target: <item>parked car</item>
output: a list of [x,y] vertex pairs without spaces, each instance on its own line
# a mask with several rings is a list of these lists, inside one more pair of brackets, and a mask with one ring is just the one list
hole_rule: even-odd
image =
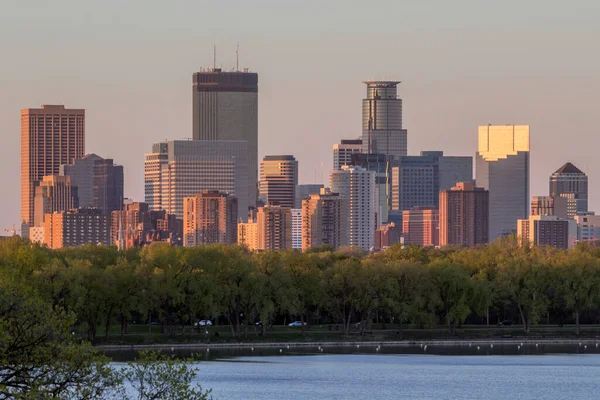
[[291,327],[296,327],[307,326],[307,324],[306,322],[302,323],[301,321],[294,321],[296,322],[289,323],[288,326]]
[[202,320],[198,322],[193,325],[203,327],[207,326],[211,326],[213,325],[211,321],[209,320]]
[[513,322],[509,320],[505,320],[501,322],[500,325],[505,326],[509,326],[513,325]]

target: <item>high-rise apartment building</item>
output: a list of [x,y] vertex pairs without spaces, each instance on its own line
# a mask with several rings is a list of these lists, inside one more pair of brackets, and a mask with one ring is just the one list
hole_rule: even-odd
[[72,184],[78,188],[79,204],[80,207],[90,207],[97,208],[109,214],[113,211],[123,209],[124,187],[124,175],[123,166],[119,165],[115,165],[112,159],[105,159],[95,154],[88,154],[83,157],[75,160],[72,164],[60,165],[60,175],[70,177]]
[[402,231],[404,238],[404,245],[412,244],[425,247],[432,246],[437,246],[439,243],[439,209],[423,207],[415,207],[410,210],[404,210],[402,219],[403,225]]
[[238,236],[237,241],[238,245],[246,246],[250,251],[254,251],[258,249],[258,223],[255,221],[251,221],[247,222],[238,222]]
[[85,151],[85,109],[67,109],[62,105],[43,105],[38,109],[21,109],[21,218],[23,223],[28,226],[34,223],[34,204],[35,188],[45,175],[58,175],[60,165],[72,163],[76,159],[82,157]]
[[233,196],[215,191],[203,191],[202,193],[192,196],[184,198],[184,217],[183,221],[184,229],[184,246],[188,247],[219,243],[227,243],[232,244],[237,243],[237,199]]
[[46,214],[57,212],[67,211],[71,209],[79,207],[77,187],[73,186],[69,177],[55,175],[43,176],[43,179],[35,189],[34,208],[34,218],[33,225],[36,227],[42,227],[44,224],[44,218]]
[[588,179],[587,175],[569,161],[552,174],[550,178],[550,196],[557,197],[564,197],[571,198],[575,206],[575,213],[570,212],[568,217],[572,218],[577,214],[584,214],[588,212]]
[[407,156],[400,159],[399,166],[392,168],[391,183],[391,210],[398,213],[418,207],[438,208],[440,191],[449,190],[458,182],[467,182],[472,180],[473,172],[473,164],[472,157],[458,156],[444,156],[442,151],[422,151],[419,156]]
[[362,146],[363,144],[362,139],[350,140],[343,139],[340,144],[333,144],[333,170],[339,170],[342,166],[347,165],[352,165],[352,154],[362,153]]
[[259,197],[265,203],[279,204],[284,207],[293,208],[295,205],[295,191],[298,184],[298,163],[294,157],[290,155],[274,155],[272,156],[265,156],[260,165],[260,176]]
[[183,199],[206,190],[223,192],[236,197],[238,204],[238,218],[247,221],[249,203],[248,196],[248,188],[247,141],[204,141],[176,140],[153,144],[153,152],[145,155],[145,198],[151,210],[164,210],[170,214],[175,214],[178,219],[183,219]]
[[472,246],[488,243],[489,239],[489,193],[486,189],[475,187],[474,182],[459,182],[451,189],[440,192],[439,207],[439,246],[453,245],[464,246]]
[[349,235],[348,240],[349,245],[360,247],[367,251],[373,249],[375,243],[374,238],[376,226],[375,212],[377,203],[376,198],[376,189],[375,172],[356,166],[343,166],[340,170],[332,171],[330,177],[330,187],[332,193],[338,193],[341,199],[345,202],[347,209]]
[[568,212],[568,208],[569,200],[565,197],[539,196],[533,196],[531,201],[530,216],[538,215],[557,216],[563,218],[567,218]]
[[231,72],[215,68],[214,69],[193,73],[192,91],[193,109],[193,139],[204,141],[247,141],[246,155],[247,165],[247,180],[248,206],[255,207],[257,198],[258,150],[258,74],[246,71],[248,70]]
[[292,220],[292,249],[302,249],[302,208],[291,208]]
[[344,200],[340,197],[338,193],[332,193],[324,190],[319,194],[312,194],[309,199],[303,200],[302,205],[302,248],[304,252],[310,248],[326,244],[334,248],[348,245],[348,207]]
[[351,165],[359,166],[367,170],[375,173],[376,195],[375,201],[376,201],[375,215],[376,221],[376,227],[388,222],[388,215],[390,207],[390,186],[391,164],[385,154],[370,154],[358,153],[351,156]]
[[398,161],[400,157],[407,155],[407,133],[402,124],[402,100],[397,95],[397,86],[400,81],[366,81],[367,89],[367,98],[362,101],[362,141],[363,153],[370,154],[385,154],[391,162]]
[[478,137],[478,146],[476,166],[476,185],[489,191],[489,240],[493,241],[499,237],[515,233],[515,221],[519,219],[526,219],[529,214],[529,191],[530,159],[529,155],[530,143],[530,126],[518,126],[514,125],[498,126],[479,126]]
[[521,243],[525,244],[541,246],[550,246],[565,249],[571,248],[577,242],[577,224],[574,219],[560,218],[555,216],[541,215],[533,215],[526,219],[521,219],[517,221],[517,236]]
[[258,250],[267,250],[292,249],[292,217],[291,208],[285,207],[278,205],[268,204],[263,207],[258,207],[257,221]]
[[54,249],[77,246],[88,244],[100,245],[110,245],[110,216],[105,213],[101,210],[93,208],[80,208],[67,211],[48,214],[45,217],[44,227],[45,243],[49,248]]
[[319,194],[321,190],[325,186],[322,184],[297,184],[295,192],[295,204],[294,208],[302,208],[302,204],[303,200],[309,199],[311,194]]

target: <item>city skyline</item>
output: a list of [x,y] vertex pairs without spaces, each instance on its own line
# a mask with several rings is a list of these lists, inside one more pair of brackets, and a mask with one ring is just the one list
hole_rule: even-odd
[[[250,18],[234,30],[229,22],[215,29],[215,21],[187,32],[169,29],[178,23],[191,22],[194,6],[184,15],[165,12],[164,6],[155,5],[143,11],[148,20],[140,23],[140,32],[133,32],[118,24],[112,33],[102,28],[113,14],[101,6],[82,6],[69,10],[91,23],[84,27],[64,16],[65,6],[32,8],[22,5],[10,6],[0,18],[5,61],[0,86],[5,96],[0,102],[0,123],[10,151],[3,161],[3,178],[10,192],[19,190],[19,177],[9,173],[12,165],[18,163],[19,133],[18,109],[46,104],[64,104],[68,108],[86,108],[86,153],[97,152],[125,167],[126,197],[143,201],[143,169],[141,162],[147,147],[132,145],[192,137],[190,74],[213,64],[212,44],[217,44],[217,66],[234,68],[236,43],[240,42],[240,67],[248,67],[262,77],[259,98],[259,160],[266,154],[294,154],[300,164],[300,183],[327,183],[331,160],[331,145],[341,139],[361,137],[361,101],[364,97],[364,79],[399,79],[399,94],[404,101],[404,125],[409,132],[408,155],[430,149],[433,142],[448,155],[475,155],[477,126],[486,123],[532,125],[531,194],[545,194],[547,178],[561,163],[571,161],[593,179],[598,165],[593,149],[580,146],[581,141],[590,140],[595,129],[593,92],[600,85],[598,59],[587,51],[596,30],[589,14],[545,6],[543,15],[513,12],[537,9],[535,1],[523,6],[510,1],[503,5],[471,5],[475,9],[464,15],[445,4],[439,6],[454,18],[430,18],[425,6],[412,4],[392,6],[384,19],[399,17],[403,24],[360,24],[361,30],[348,33],[355,22],[375,18],[358,9],[342,11],[332,31],[316,44],[315,37],[326,30],[335,8],[323,10],[311,31],[300,23],[305,12],[294,13],[299,6],[283,5],[272,10],[276,18],[265,20],[266,30],[284,26],[282,37],[264,39],[265,31],[248,25]],[[0,217],[0,229],[19,225],[19,196],[6,196],[0,204],[5,211]],[[83,57],[59,59],[43,68],[33,62],[35,54],[52,52],[57,42],[72,53],[81,51]],[[365,62],[358,48],[367,44],[380,55],[376,64]],[[124,22],[141,11],[130,4],[119,6]],[[266,7],[240,6],[235,15],[255,15]],[[591,185],[589,210],[599,209],[599,192]],[[509,52],[491,64],[480,62],[481,52],[489,56]],[[465,59],[438,64],[430,62],[457,53]],[[543,27],[549,19],[562,25],[559,33]],[[480,12],[492,11],[484,24],[471,17]],[[24,35],[23,27],[32,19],[41,22]],[[558,145],[565,134],[577,136],[569,145]],[[217,4],[208,8],[220,16],[226,11]],[[323,141],[318,147],[309,140],[288,140],[293,137]],[[281,126],[286,119],[296,122],[282,131]],[[89,38],[95,55],[82,45]],[[524,56],[519,63],[509,62],[510,56]],[[9,41],[11,37],[21,37],[19,47]],[[535,57],[525,51],[533,46],[538,49]],[[58,19],[65,23],[54,26],[45,22]],[[552,40],[553,47],[534,46]],[[31,51],[20,53],[21,46],[29,46]],[[38,40],[48,31],[50,40]],[[317,107],[328,113],[310,113]],[[159,16],[168,20],[159,25]],[[292,73],[298,80],[287,79]],[[81,29],[77,38],[71,34]]]

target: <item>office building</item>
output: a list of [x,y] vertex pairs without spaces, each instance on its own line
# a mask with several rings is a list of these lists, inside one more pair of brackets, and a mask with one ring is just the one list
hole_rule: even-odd
[[588,176],[570,162],[569,161],[552,174],[550,178],[550,196],[557,197],[566,197],[572,199],[575,209],[569,213],[569,218],[573,218],[576,214],[584,214],[588,212]]
[[97,208],[109,214],[113,211],[123,209],[124,187],[124,175],[123,166],[114,164],[112,159],[105,159],[95,154],[88,154],[83,157],[75,160],[71,165],[60,165],[60,175],[70,177],[72,184],[78,188],[79,204],[80,207],[90,207]]
[[518,126],[514,125],[498,126],[479,126],[478,137],[478,146],[476,166],[476,185],[489,191],[489,240],[493,241],[499,237],[515,233],[515,221],[519,219],[526,219],[529,214],[529,190],[530,160],[529,156],[530,142],[530,126]]
[[375,250],[384,250],[396,244],[403,244],[402,233],[398,226],[394,223],[389,223],[379,227],[375,233]]
[[80,208],[67,211],[48,214],[45,217],[44,227],[45,245],[52,249],[59,249],[65,247],[81,246],[86,244],[103,245],[110,245],[110,236],[111,232],[110,223],[110,216],[105,213],[101,210],[93,208]]
[[56,175],[44,176],[42,180],[35,189],[34,206],[34,217],[33,226],[41,228],[44,224],[44,218],[46,214],[64,211],[79,207],[77,187],[72,185],[70,178]]
[[376,198],[376,189],[375,172],[356,166],[343,166],[340,170],[332,171],[330,175],[330,187],[332,193],[338,193],[340,197],[344,202],[347,208],[348,224],[348,242],[350,246],[355,246],[360,247],[367,251],[373,249],[375,242],[376,219],[375,219],[377,203]]
[[302,248],[302,208],[295,208],[291,209],[292,219],[292,249],[301,250]]
[[294,208],[302,208],[302,204],[303,200],[309,199],[311,194],[319,194],[324,187],[324,184],[297,184],[295,192],[295,204]]
[[258,225],[256,221],[242,222],[238,222],[238,234],[237,243],[248,248],[249,250],[254,251],[258,249]]
[[439,245],[439,209],[423,207],[415,207],[410,210],[404,210],[402,219],[403,223],[402,231],[404,239],[404,244],[408,245],[412,244],[425,247]]
[[531,202],[530,215],[538,215],[557,216],[563,218],[567,218],[568,212],[569,199],[565,197],[539,196],[533,196]]
[[247,141],[202,141],[176,140],[154,144],[152,153],[145,155],[145,198],[151,210],[164,210],[170,214],[174,214],[179,219],[183,219],[183,198],[203,192],[205,190],[222,192],[236,197],[238,204],[238,217],[243,221],[247,220],[249,203],[248,194]]
[[453,245],[464,246],[473,246],[488,243],[489,239],[489,193],[486,189],[475,187],[474,182],[459,182],[451,189],[440,192],[439,207],[439,246]]
[[333,144],[333,170],[339,170],[342,166],[347,165],[352,165],[352,154],[362,153],[362,139],[350,140],[343,139],[340,144]]
[[438,208],[440,191],[451,189],[458,182],[467,182],[472,180],[473,172],[473,164],[472,157],[460,156],[444,156],[443,151],[422,151],[419,156],[411,156],[401,157],[399,166],[391,168],[391,210],[398,213],[418,207]]
[[332,193],[329,191],[324,190],[319,194],[312,194],[309,199],[303,200],[302,205],[302,249],[305,251],[313,247],[324,245],[328,245],[335,249],[343,246],[347,246],[349,242],[348,237],[348,206],[338,193]]
[[263,207],[258,207],[257,221],[258,250],[267,250],[292,249],[292,217],[291,208],[284,207],[280,205],[268,204]]
[[597,244],[600,239],[600,215],[596,215],[593,213],[588,212],[588,213],[580,215],[576,215],[574,219],[577,225],[577,243],[593,243]]
[[391,163],[399,161],[400,157],[407,155],[407,133],[402,124],[402,101],[397,94],[397,86],[400,81],[366,81],[367,89],[367,98],[362,101],[362,141],[363,153],[370,154],[385,154]]
[[192,90],[193,122],[193,139],[203,141],[247,141],[247,146],[245,159],[247,163],[247,185],[248,206],[255,207],[257,198],[258,144],[258,75],[247,70],[231,72],[215,68],[193,74]]
[[141,247],[148,244],[156,242],[168,243],[172,245],[182,245],[183,227],[182,220],[176,219],[175,215],[167,214],[164,210],[158,211],[152,211],[147,203],[139,202],[129,202],[124,204],[123,210],[116,210],[111,213],[111,244],[116,245],[121,249],[128,249],[134,247]]
[[294,157],[290,155],[275,155],[273,156],[265,156],[260,165],[260,173],[259,196],[264,203],[278,204],[284,207],[293,208],[295,205],[295,191],[298,184],[298,163]]
[[43,105],[38,109],[21,109],[21,219],[24,225],[30,226],[34,221],[34,204],[35,188],[45,175],[58,175],[60,165],[72,163],[76,159],[82,157],[85,151],[85,109],[68,109],[61,105]]
[[555,216],[539,215],[535,215],[525,219],[521,219],[517,221],[517,237],[523,245],[527,244],[541,246],[549,246],[564,249],[569,249],[577,242],[577,224],[574,219],[560,218]]
[[184,226],[184,246],[188,247],[219,243],[227,243],[232,244],[237,243],[237,199],[233,196],[215,191],[203,191],[202,193],[192,196],[184,198],[184,218],[183,222]]

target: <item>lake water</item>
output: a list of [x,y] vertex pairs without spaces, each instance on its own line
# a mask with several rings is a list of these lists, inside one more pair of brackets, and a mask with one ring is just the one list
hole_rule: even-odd
[[328,355],[295,355],[252,357],[239,357],[218,361],[199,363],[198,382],[206,388],[213,388],[213,398],[222,400],[261,399],[451,399],[503,399],[592,399],[600,397],[600,354],[552,355],[498,355],[476,356],[355,354],[332,354]]

